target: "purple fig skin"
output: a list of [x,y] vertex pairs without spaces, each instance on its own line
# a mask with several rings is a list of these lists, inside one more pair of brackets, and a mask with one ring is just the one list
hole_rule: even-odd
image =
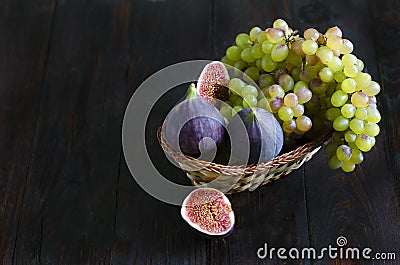
[[[281,150],[283,145],[283,133],[280,124],[273,115],[264,109],[254,107],[252,108],[247,108],[240,111],[234,116],[228,125],[227,129],[230,135],[231,139],[229,147],[231,148],[238,148],[235,150],[244,150],[249,146],[249,154],[247,158],[246,152],[236,152],[232,154],[233,158],[235,159],[235,163],[244,164],[255,164],[267,162],[277,156]],[[238,128],[244,124],[247,134],[248,135],[242,135],[243,133]]]
[[[163,126],[164,133],[170,146],[176,150],[190,156],[197,157],[201,155],[199,144],[202,143],[202,152],[211,152],[217,145],[221,143],[224,137],[225,129],[225,120],[217,108],[204,98],[198,97],[187,99],[175,106],[167,116],[165,126]],[[206,137],[211,139],[216,144],[213,144],[209,141],[200,141]]]

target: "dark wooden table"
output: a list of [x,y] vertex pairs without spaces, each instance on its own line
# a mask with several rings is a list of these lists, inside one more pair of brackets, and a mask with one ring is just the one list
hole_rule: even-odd
[[[0,264],[296,264],[400,264],[400,185],[398,175],[400,171],[400,66],[400,2],[393,0],[370,1],[358,0],[336,1],[254,0],[250,1],[134,0],[39,0],[35,1],[2,0],[0,6]],[[366,161],[351,174],[330,170],[322,152],[304,166],[287,177],[254,191],[230,196],[237,215],[237,226],[229,237],[219,240],[203,238],[182,222],[178,207],[159,202],[141,189],[131,176],[122,153],[121,129],[124,112],[128,102],[138,85],[153,73],[173,63],[195,59],[219,59],[237,33],[249,30],[254,25],[269,26],[276,17],[283,17],[295,28],[301,30],[311,26],[324,30],[330,26],[339,25],[356,46],[355,53],[364,60],[368,72],[382,84],[383,90],[378,97],[378,106],[382,113],[381,133],[374,148],[366,157]],[[372,248],[376,252],[393,252],[397,254],[397,261],[330,260],[326,261],[259,259],[255,252],[266,243],[272,247],[310,247],[321,248],[336,244],[336,238],[341,235],[347,238],[349,246]],[[187,182],[183,173],[167,163],[155,137],[155,129],[165,113],[155,114],[150,119],[148,142],[151,152],[171,178]],[[171,96],[166,102],[174,104]]]

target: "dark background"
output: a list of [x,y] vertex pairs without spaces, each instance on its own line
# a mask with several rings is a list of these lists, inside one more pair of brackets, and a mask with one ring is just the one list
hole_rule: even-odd
[[[300,261],[258,260],[255,251],[265,243],[272,247],[326,247],[330,244],[335,246],[337,236],[347,236],[349,246],[371,247],[375,252],[397,252],[397,261],[377,261],[373,264],[400,264],[400,192],[398,175],[400,170],[400,117],[399,80],[400,2],[392,0],[368,1],[358,0],[336,1],[254,0],[250,1],[134,0],[35,0],[1,0],[0,6],[0,264],[289,264],[370,264],[365,261]],[[378,106],[382,113],[381,132],[372,151],[366,155],[365,162],[350,175],[328,169],[324,155],[321,151],[307,164],[287,177],[254,191],[230,196],[237,218],[235,230],[229,237],[219,240],[203,238],[182,222],[178,207],[165,204],[145,193],[131,177],[122,154],[121,127],[125,108],[136,87],[154,72],[174,63],[194,59],[220,59],[238,32],[246,32],[255,25],[266,28],[278,17],[286,19],[293,28],[301,30],[313,26],[324,32],[329,26],[338,25],[355,46],[355,54],[362,58],[369,73],[382,85],[383,91],[378,97]],[[148,144],[172,179],[185,182],[183,173],[166,162],[155,137],[155,129],[164,112],[150,119],[148,130]],[[170,96],[166,101],[173,105],[176,98]]]

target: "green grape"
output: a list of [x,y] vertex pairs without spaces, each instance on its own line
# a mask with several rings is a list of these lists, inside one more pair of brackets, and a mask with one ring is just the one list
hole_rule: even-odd
[[368,122],[377,123],[381,120],[381,116],[379,112],[376,108],[368,106],[366,109],[367,109],[368,115],[366,119]]
[[256,66],[258,69],[262,69],[261,62],[261,58],[257,58],[259,59],[256,59],[255,64],[256,62]]
[[276,69],[277,64],[276,62],[272,60],[271,56],[269,54],[265,54],[262,58],[261,65],[263,70],[267,72],[271,72]]
[[346,75],[341,71],[337,71],[335,72],[334,72],[333,76],[335,81],[339,83],[343,82],[346,79]]
[[355,141],[357,148],[364,152],[368,152],[373,146],[373,141],[371,137],[365,134],[360,134],[359,136],[358,134],[356,141]]
[[364,92],[369,96],[373,96],[377,95],[380,91],[380,86],[377,82],[373,81],[371,81],[367,87],[363,88],[363,92]]
[[241,55],[242,49],[240,47],[236,46],[230,46],[226,51],[226,55],[228,58],[229,59],[233,61],[237,61],[241,59]]
[[273,28],[278,28],[284,31],[285,32],[287,32],[289,29],[289,27],[286,21],[282,19],[276,19],[273,23]]
[[296,123],[297,129],[303,132],[305,132],[309,131],[312,127],[312,122],[310,118],[306,116],[302,115],[303,116],[299,116],[296,120]]
[[334,92],[331,98],[331,102],[333,106],[337,107],[341,107],[342,106],[347,102],[348,98],[348,94],[341,90],[339,90]]
[[349,120],[344,117],[340,115],[333,121],[333,128],[337,131],[345,131],[349,126]]
[[364,69],[364,64],[362,60],[358,59],[357,60],[357,66],[360,72],[361,71]]
[[327,109],[325,113],[325,117],[330,121],[334,121],[335,119],[341,115],[341,112],[339,108],[332,107],[332,108]]
[[348,161],[343,162],[343,166],[342,164],[341,168],[343,171],[348,173],[354,171],[355,167],[355,164],[350,160]]
[[350,78],[346,78],[341,84],[341,88],[344,92],[348,93],[352,93],[356,91],[357,83],[354,79]]
[[368,112],[366,108],[357,108],[355,113],[355,117],[360,120],[365,120],[368,116]]
[[250,48],[246,48],[242,50],[241,55],[242,60],[249,63],[252,62],[254,62],[256,58],[253,57],[251,53],[252,48],[248,47]]
[[303,104],[309,102],[311,100],[312,96],[312,92],[307,88],[299,88],[295,93],[298,98],[298,102],[299,104]]
[[259,77],[259,71],[257,67],[252,67],[254,66],[247,68],[244,72],[245,75],[243,76],[247,76],[246,75],[252,79],[253,81],[257,81]]
[[260,88],[262,88],[270,86],[275,83],[273,76],[269,74],[264,74],[260,75],[260,76],[258,80],[258,84]]
[[226,65],[233,66],[234,64],[234,62],[228,58],[226,57],[228,56],[224,56],[223,58],[222,56],[221,62],[225,64]]
[[347,142],[347,144],[350,148],[354,149],[358,149],[358,147],[356,145],[355,141],[353,142]]
[[346,132],[344,136],[346,142],[351,143],[351,142],[355,142],[357,136],[358,135],[354,133],[354,132],[350,130]]
[[242,97],[239,96],[232,93],[232,94],[229,95],[229,101],[231,106],[241,106],[242,104]]
[[[370,85],[371,81],[372,80],[370,75],[368,73],[364,73],[360,72],[354,79],[357,83],[357,90],[363,90],[365,93],[364,89],[365,89]],[[370,96],[369,94],[368,96]]]
[[243,107],[245,108],[258,106],[257,105],[258,102],[256,97],[252,95],[246,95],[245,97],[244,95],[243,102]]
[[245,97],[247,95],[252,95],[256,97],[258,96],[258,92],[257,88],[251,85],[246,85],[242,90],[242,96]]
[[328,47],[333,50],[340,50],[343,44],[343,39],[341,37],[337,36],[332,36],[328,38],[327,39],[327,44],[326,42],[327,47]]
[[343,39],[343,44],[341,48],[340,49],[340,53],[343,54],[350,54],[352,52],[354,47],[353,46],[352,42],[347,39]]
[[241,60],[240,59],[239,61],[235,62],[234,66],[233,64],[234,68],[241,70],[243,70],[247,65],[247,63]]
[[303,81],[299,80],[301,81],[297,81],[294,86],[293,90],[295,93],[299,90],[303,88],[308,89],[309,87],[307,83]]
[[307,55],[305,56],[307,65],[313,66],[317,64],[318,64],[319,60],[319,59],[315,54],[313,55]]
[[346,104],[341,107],[341,113],[343,117],[344,115],[344,117],[349,119],[353,117],[355,115],[356,109],[352,104]]
[[284,60],[285,60],[289,53],[289,49],[287,45],[285,44],[279,44],[275,45],[271,52],[271,57],[273,61],[280,62]]
[[351,157],[351,148],[349,146],[345,145],[341,145],[337,148],[336,153],[336,155],[338,159],[342,161],[346,161],[350,159]]
[[363,133],[364,131],[364,121],[357,119],[352,119],[350,122],[349,127],[354,133],[359,134]]
[[232,78],[229,82],[229,87],[233,94],[237,95],[241,95],[241,92],[245,85],[246,85],[241,79],[237,78]]
[[299,39],[291,43],[291,50],[296,54],[302,57],[306,56],[305,55],[305,54],[302,49],[302,45],[304,41],[304,39]]
[[369,98],[367,94],[359,91],[359,92],[354,93],[351,97],[351,102],[355,107],[359,108],[363,108],[368,106],[369,102]]
[[319,72],[318,75],[321,80],[326,83],[333,81],[333,72],[330,68],[326,67],[322,68]]
[[263,98],[259,100],[257,106],[260,108],[262,108],[270,112],[272,112],[272,110],[271,109],[267,98]]
[[341,161],[336,157],[338,156],[334,155],[329,159],[328,164],[328,166],[332,169],[336,169],[340,168],[343,164],[343,161]]
[[375,123],[369,122],[365,124],[364,133],[371,137],[373,137],[377,136],[380,132],[380,127]]
[[311,40],[305,40],[302,44],[302,51],[307,55],[312,55],[316,53],[318,48],[318,44],[315,41]]
[[233,116],[237,113],[243,109],[243,107],[241,106],[235,106],[234,108],[233,106],[232,112],[232,116]]
[[329,99],[327,102],[327,106],[331,106],[332,105],[330,101],[330,98],[331,97],[336,90],[336,84],[337,83],[333,82],[329,84],[326,90],[325,94]]
[[289,93],[284,96],[284,104],[289,107],[293,108],[298,105],[298,98],[296,94],[292,93]]
[[275,85],[271,85],[268,89],[268,92],[271,98],[279,97],[282,98],[285,96],[285,93],[282,87],[276,84],[273,84]]
[[355,164],[359,164],[363,162],[364,158],[362,153],[359,149],[355,148],[352,148],[352,153],[350,161],[354,163]]
[[263,30],[259,32],[257,36],[257,40],[260,44],[264,44],[262,43],[267,40],[267,36],[265,30],[264,32]]
[[292,118],[291,120],[285,121],[283,122],[282,127],[283,131],[287,133],[293,133],[296,128],[296,123]]
[[326,92],[326,84],[321,81],[320,79],[316,78],[315,78],[311,81],[310,86],[310,88],[312,92],[318,95],[321,95]]
[[343,65],[341,59],[337,57],[334,56],[328,63],[328,67],[334,72],[341,71],[343,69]]
[[281,74],[278,79],[278,84],[282,87],[285,92],[287,92],[293,89],[294,83],[294,81],[292,77],[288,74]]
[[252,45],[252,43],[248,34],[244,33],[241,33],[237,35],[235,41],[236,45],[243,49],[244,48],[249,47],[247,46]]
[[299,117],[303,115],[305,110],[303,105],[302,104],[298,104],[298,105],[292,108],[294,117]]
[[342,33],[341,29],[337,26],[336,26],[329,28],[326,32],[325,34],[326,38],[330,38],[335,36],[340,37],[342,37]]
[[275,44],[272,43],[267,40],[265,40],[262,44],[262,51],[266,54],[271,54],[273,47],[274,49]]
[[336,151],[338,147],[338,144],[334,142],[331,142],[327,144],[324,148],[324,153],[329,156],[337,154],[336,153]]
[[279,97],[272,97],[269,101],[270,108],[274,114],[275,113],[278,112],[281,107],[283,107],[283,98]]
[[342,61],[343,65],[346,66],[357,65],[357,57],[355,55],[351,54],[345,54],[344,56],[343,54]]
[[258,33],[262,31],[261,28],[260,28],[256,26],[257,27],[253,27],[250,31],[249,33],[250,39],[253,43],[254,42],[257,40],[257,35],[260,34]]
[[284,40],[285,35],[283,30],[275,28],[268,28],[266,31],[267,39],[272,43],[276,43],[274,44],[281,42],[283,40]]
[[220,112],[224,118],[225,117],[228,121],[229,120],[232,118],[232,109],[229,105],[225,105],[221,107]]
[[319,33],[316,29],[312,28],[309,28],[304,31],[304,37],[306,40],[310,40],[317,41],[319,37]]
[[319,48],[318,49],[316,53],[316,54],[322,63],[326,65],[332,60],[334,56],[332,50],[330,48],[323,46]]
[[300,76],[299,78],[300,71],[301,71],[299,67],[294,67],[291,71],[292,78],[297,82],[300,81]]
[[288,121],[292,119],[294,115],[293,111],[290,107],[284,106],[278,110],[278,114],[279,118],[283,121]]
[[264,54],[263,50],[262,49],[262,45],[258,43],[257,43],[252,47],[251,52],[252,57],[257,58],[257,59],[262,57]]
[[313,78],[309,72],[305,71],[301,71],[299,75],[301,81],[303,81],[307,83],[311,82],[312,78]]
[[352,77],[354,77],[358,75],[359,71],[357,66],[355,65],[347,65],[346,67],[345,65],[343,71],[346,76],[354,78]]
[[291,50],[289,50],[289,53],[286,59],[286,62],[291,65],[294,66],[298,66],[302,64],[302,57],[296,54]]

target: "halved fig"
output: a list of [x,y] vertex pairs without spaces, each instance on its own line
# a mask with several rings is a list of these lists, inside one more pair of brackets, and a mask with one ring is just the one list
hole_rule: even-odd
[[235,221],[234,213],[231,207],[231,204],[228,198],[221,192],[215,189],[209,188],[198,188],[191,192],[184,200],[181,210],[181,214],[184,220],[192,227],[201,232],[211,236],[220,236],[228,234],[233,229]]
[[225,66],[222,62],[217,61],[213,61],[205,66],[200,75],[197,85],[197,94],[204,98],[208,99],[209,101],[213,102],[215,98],[221,100],[225,101],[229,99],[229,90],[228,86],[230,78],[227,70]]

